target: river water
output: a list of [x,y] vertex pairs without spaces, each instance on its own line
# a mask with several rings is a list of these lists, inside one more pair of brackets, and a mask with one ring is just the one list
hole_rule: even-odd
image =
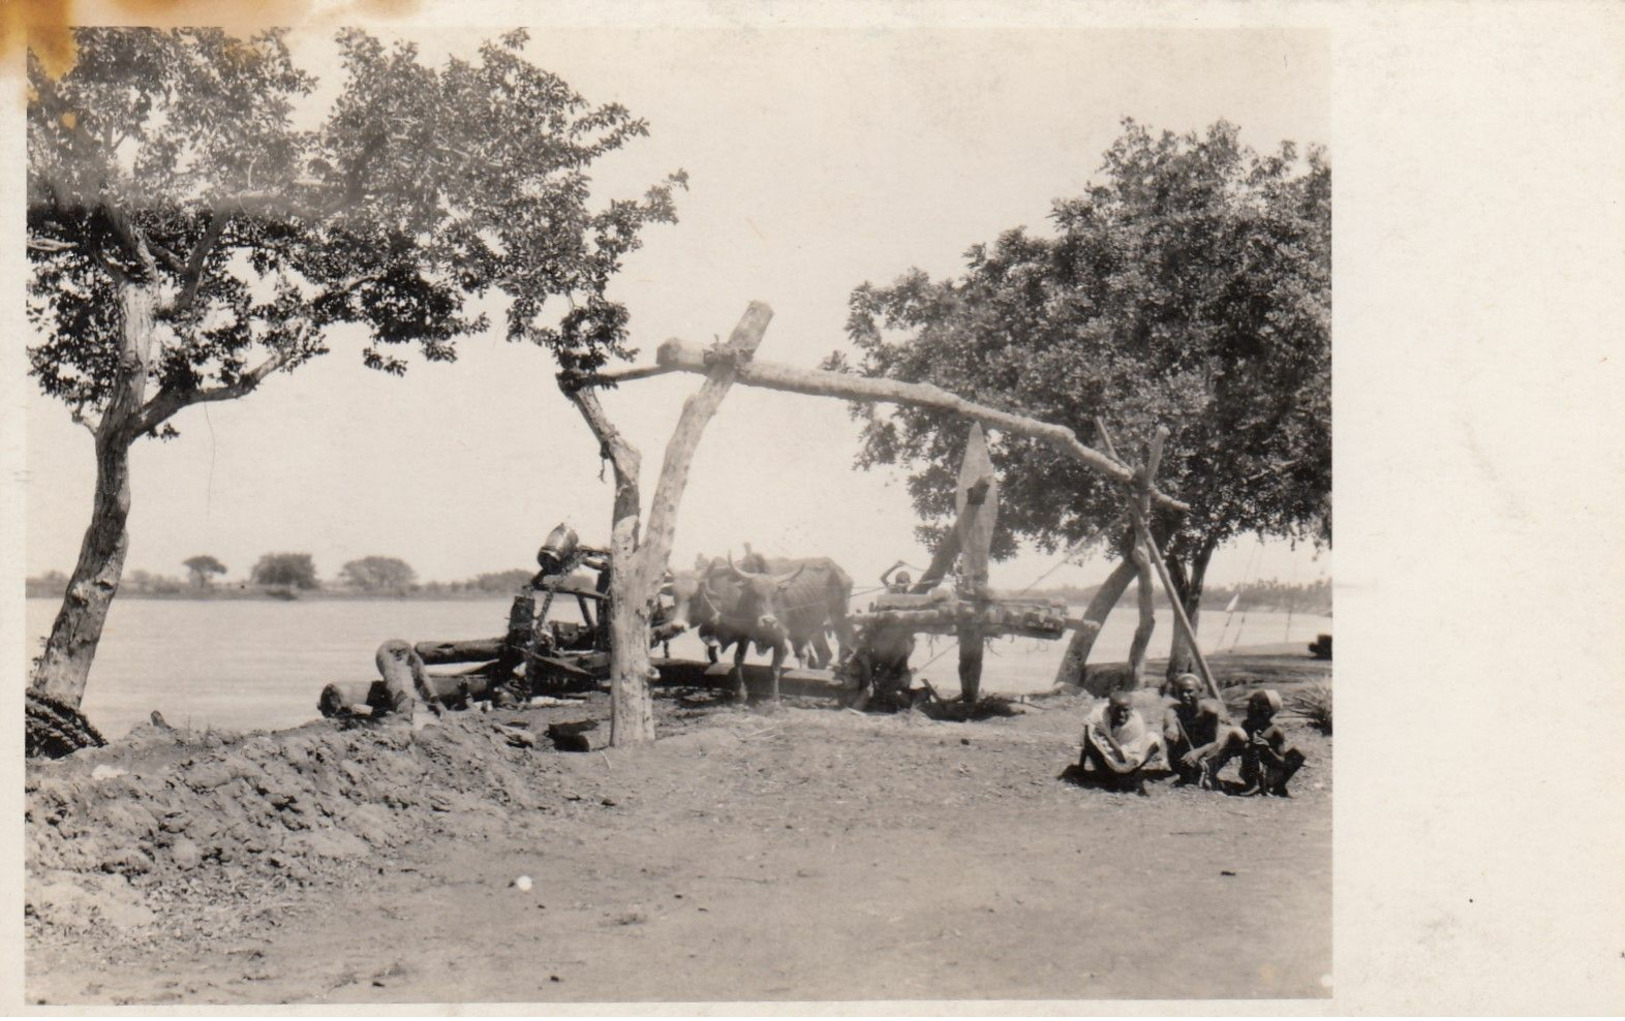
[[[308,600],[296,601],[115,599],[83,701],[86,714],[109,738],[122,735],[158,709],[172,725],[240,730],[290,727],[316,717],[316,698],[326,682],[374,679],[373,656],[380,642],[392,638],[420,641],[497,637],[504,632],[510,598],[485,600]],[[1220,609],[1203,614],[1197,626],[1206,651],[1219,654],[1236,647],[1294,643],[1301,647],[1332,627],[1326,616],[1264,612],[1225,614]],[[1019,638],[990,641],[984,665],[983,691],[1009,693],[1047,690],[1067,642]],[[918,673],[944,694],[957,690],[957,654],[953,638],[921,639],[914,661]],[[1096,644],[1091,662],[1120,662],[1126,658],[1135,622],[1133,604],[1125,602],[1112,614]],[[28,599],[26,614],[29,655],[37,653],[61,603],[56,599]],[[1150,655],[1165,657],[1173,626],[1170,611],[1159,611]],[[672,646],[673,655],[701,658],[699,642],[683,635]]]

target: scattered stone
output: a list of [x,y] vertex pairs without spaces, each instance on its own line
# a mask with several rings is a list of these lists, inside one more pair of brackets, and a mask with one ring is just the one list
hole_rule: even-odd
[[552,739],[557,750],[564,752],[588,752],[601,749],[608,744],[608,732],[600,729],[597,719],[571,722],[550,724],[547,730],[547,736]]
[[171,858],[178,867],[184,870],[190,870],[198,866],[202,860],[202,853],[196,843],[185,837],[179,837],[170,848]]

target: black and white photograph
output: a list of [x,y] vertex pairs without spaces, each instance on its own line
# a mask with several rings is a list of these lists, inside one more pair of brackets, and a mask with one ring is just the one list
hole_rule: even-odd
[[[1370,221],[1342,206],[1344,138],[1367,175],[1372,151],[1339,111],[1349,45],[1329,17],[1100,17],[1031,4],[960,19],[911,7],[708,7],[684,21],[639,4],[611,10],[436,3],[204,15],[190,8],[19,15],[12,125],[21,229],[6,366],[16,589],[6,616],[22,714],[19,991],[29,1009],[491,1005],[828,1012],[858,1002],[905,1014],[935,1004],[1152,1003],[1342,1012],[1339,981],[1378,982],[1366,955],[1384,959],[1383,890],[1372,883],[1388,796],[1397,821],[1492,776],[1445,768],[1418,735],[1452,730],[1450,677],[1394,675],[1363,651],[1399,643],[1419,666],[1469,643],[1400,613],[1413,585],[1369,566],[1406,492],[1369,481],[1388,444],[1369,348],[1343,337],[1343,252],[1369,261]],[[1354,568],[1334,576],[1334,512],[1348,496]],[[1492,1008],[1448,984],[1413,1002],[1457,1013]],[[1389,936],[1472,925],[1395,912]],[[1612,969],[1568,989],[1581,1005],[1625,983]],[[1334,769],[1336,739],[1394,752]],[[1362,705],[1334,734],[1334,705],[1352,685]],[[1415,530],[1465,542],[1419,505]],[[1502,432],[1464,437],[1479,464]],[[1404,458],[1446,441],[1412,433]],[[1341,806],[1333,775],[1365,792]]]

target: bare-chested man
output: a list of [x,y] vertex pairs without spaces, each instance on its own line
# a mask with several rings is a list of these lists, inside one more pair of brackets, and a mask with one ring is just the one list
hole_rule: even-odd
[[1218,789],[1217,774],[1230,757],[1228,753],[1239,752],[1247,742],[1246,733],[1232,723],[1224,706],[1218,699],[1202,699],[1203,683],[1194,674],[1182,674],[1176,680],[1173,693],[1175,701],[1165,714],[1163,732],[1171,765],[1182,784],[1197,783],[1205,789]]
[[1305,756],[1290,740],[1274,718],[1282,707],[1282,700],[1277,691],[1262,689],[1250,694],[1242,727],[1247,742],[1240,752],[1241,760],[1240,774],[1244,787],[1240,794],[1288,797],[1287,783],[1305,762]]
[[1161,735],[1148,726],[1133,706],[1129,692],[1112,692],[1106,703],[1096,707],[1086,721],[1082,739],[1082,752],[1078,768],[1081,774],[1097,781],[1143,790],[1143,781],[1148,772],[1167,772],[1167,756]]

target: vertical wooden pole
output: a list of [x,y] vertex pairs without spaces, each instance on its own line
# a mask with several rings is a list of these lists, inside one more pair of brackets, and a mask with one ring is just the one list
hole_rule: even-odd
[[[990,547],[998,509],[998,483],[980,423],[973,425],[969,433],[959,475],[956,496],[957,519],[955,529],[959,550],[959,596],[979,608],[988,600],[988,568]],[[957,629],[961,699],[964,704],[973,705],[978,701],[985,649],[985,633],[983,627],[967,623]]]

